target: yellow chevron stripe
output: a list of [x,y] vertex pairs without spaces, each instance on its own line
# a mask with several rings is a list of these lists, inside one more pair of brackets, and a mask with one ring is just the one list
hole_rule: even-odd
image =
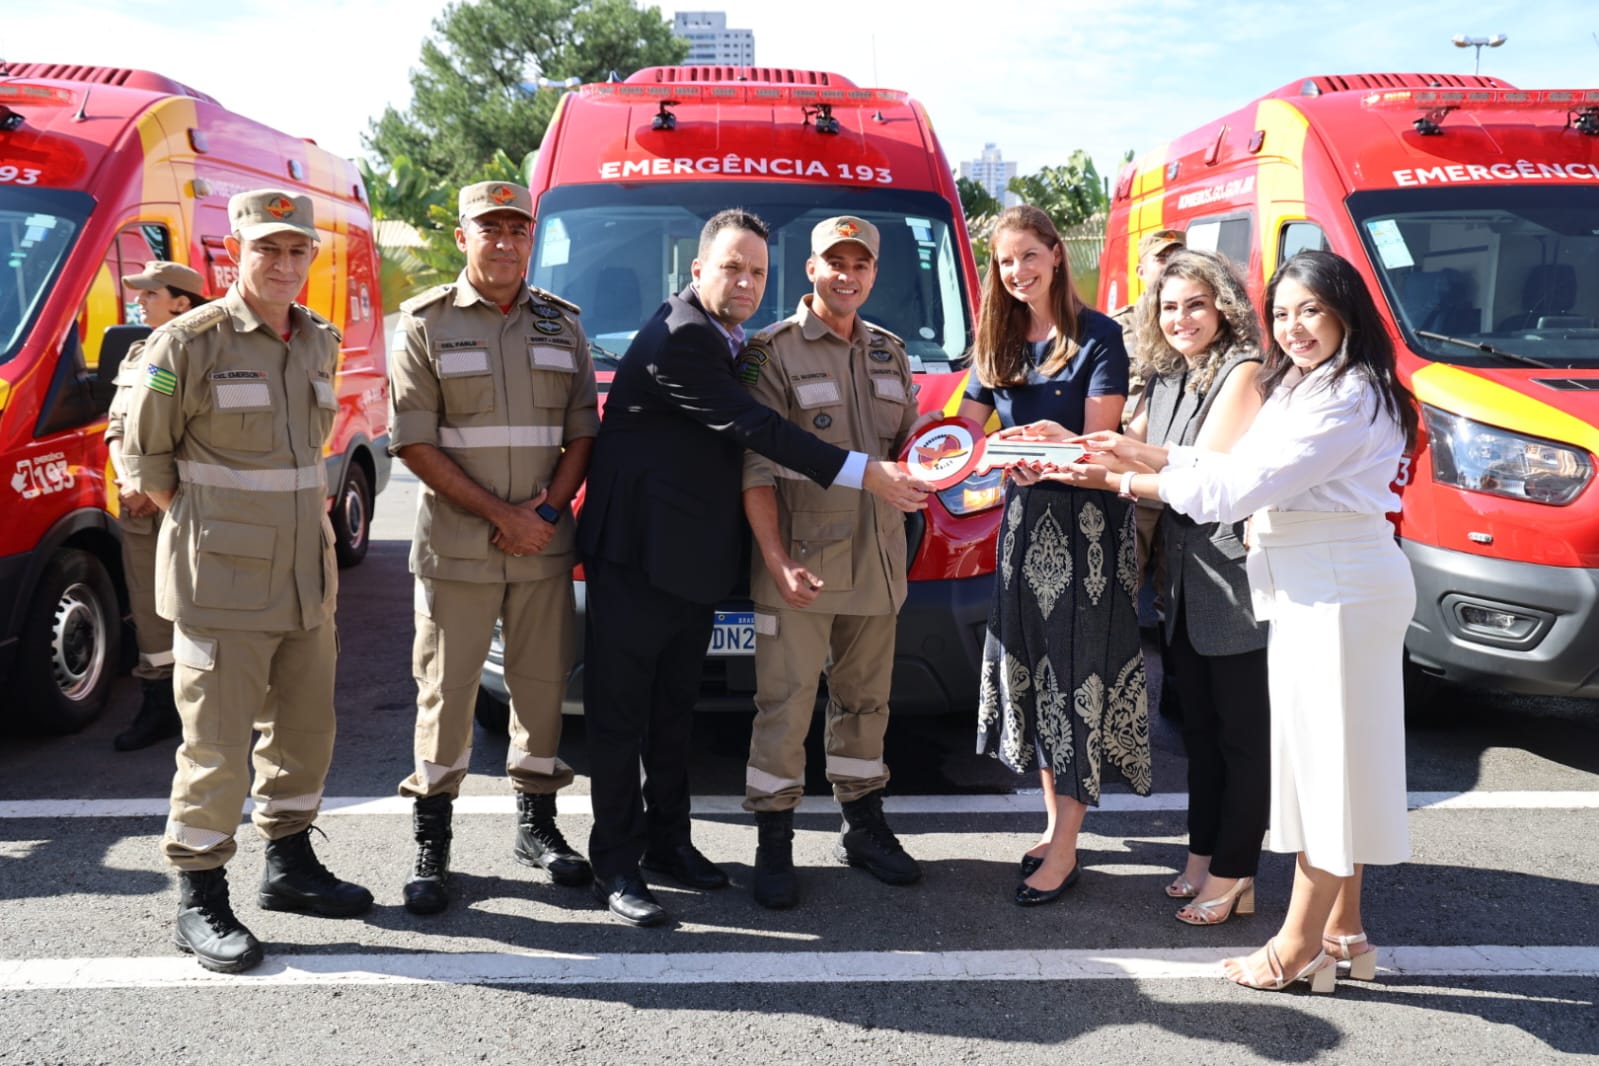
[[1447,364],[1434,363],[1421,368],[1412,376],[1411,387],[1420,401],[1473,420],[1541,438],[1577,445],[1594,454],[1599,454],[1599,428],[1560,408],[1489,380],[1467,369]]

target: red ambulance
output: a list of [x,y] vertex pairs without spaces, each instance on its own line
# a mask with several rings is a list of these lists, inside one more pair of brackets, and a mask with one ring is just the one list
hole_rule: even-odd
[[0,727],[37,733],[76,729],[100,712],[121,662],[119,647],[126,602],[115,516],[117,501],[103,436],[116,366],[138,314],[119,280],[153,258],[186,262],[205,276],[208,296],[219,296],[237,275],[223,245],[230,194],[273,185],[312,196],[323,247],[301,299],[344,333],[338,382],[340,413],[327,448],[327,471],[341,564],[357,563],[366,551],[372,501],[388,480],[386,373],[376,255],[364,190],[352,163],[233,113],[205,94],[148,71],[71,65],[0,63],[0,693]]
[[1190,246],[1218,249],[1244,267],[1257,298],[1276,266],[1301,248],[1329,248],[1355,262],[1377,296],[1399,352],[1401,374],[1421,405],[1425,435],[1402,479],[1403,505],[1395,524],[1415,575],[1419,600],[1406,643],[1413,706],[1429,698],[1433,677],[1532,694],[1599,697],[1599,493],[1592,488],[1599,445],[1599,90],[1518,90],[1496,78],[1430,74],[1318,76],[1291,83],[1125,166],[1114,191],[1102,271],[1101,304],[1113,308],[1137,296],[1136,249],[1141,235],[1163,227],[1184,230]]
[[[532,182],[537,226],[529,280],[579,304],[603,386],[634,333],[667,296],[687,287],[702,225],[716,210],[747,207],[772,225],[770,271],[761,308],[747,325],[753,330],[791,314],[811,285],[804,271],[812,226],[830,216],[847,213],[870,219],[882,233],[879,277],[862,315],[905,339],[920,386],[921,409],[941,408],[962,379],[954,370],[972,343],[978,278],[951,170],[922,105],[901,91],[858,87],[839,74],[793,69],[689,66],[643,69],[623,82],[585,85],[563,96],[541,145]],[[947,490],[908,523],[910,593],[900,617],[892,693],[896,711],[938,712],[973,707],[991,587],[1000,478],[991,474]],[[747,707],[754,688],[753,615],[747,598],[719,612],[705,671],[705,706]],[[483,681],[492,698],[504,700],[499,664],[492,653]],[[575,709],[581,687],[581,666],[569,691],[568,709]]]

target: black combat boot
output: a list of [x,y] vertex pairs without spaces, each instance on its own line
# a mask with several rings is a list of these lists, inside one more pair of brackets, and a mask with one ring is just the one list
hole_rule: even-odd
[[907,854],[886,822],[882,809],[883,790],[876,790],[856,800],[842,803],[844,821],[835,854],[840,860],[852,865],[862,866],[881,881],[896,885],[911,884],[921,879],[921,871],[915,860]]
[[556,796],[552,794],[532,794],[518,792],[517,796],[518,814],[518,830],[514,853],[515,858],[522,864],[545,869],[556,884],[571,886],[587,886],[594,880],[589,863],[568,845],[556,824]]
[[446,793],[415,800],[413,814],[413,826],[417,849],[412,878],[403,888],[404,907],[414,914],[433,914],[445,910],[451,900],[448,889],[450,848],[452,836],[452,796]]
[[143,694],[140,707],[128,728],[114,737],[114,750],[125,752],[138,750],[181,734],[181,724],[174,700],[172,682],[169,678],[158,680],[146,679],[142,681]]
[[236,918],[231,908],[224,869],[218,868],[195,871],[181,871],[179,875],[180,905],[173,935],[173,944],[185,953],[193,954],[204,969],[223,973],[241,973],[260,965],[264,952],[256,938]]
[[351,917],[365,912],[373,902],[372,894],[364,887],[340,880],[320,862],[313,851],[310,839],[311,828],[295,834],[267,842],[264,866],[258,901],[262,909],[311,913],[325,917]]
[[758,839],[752,883],[752,894],[758,904],[771,909],[783,909],[795,906],[799,901],[798,880],[792,861],[793,809],[778,811],[762,811],[756,813]]

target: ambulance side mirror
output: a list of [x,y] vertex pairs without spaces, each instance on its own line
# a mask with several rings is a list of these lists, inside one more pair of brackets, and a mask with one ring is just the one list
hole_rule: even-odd
[[145,325],[130,324],[107,327],[103,335],[96,372],[91,387],[97,407],[102,410],[108,409],[115,392],[115,380],[121,363],[134,343],[148,337],[152,331]]

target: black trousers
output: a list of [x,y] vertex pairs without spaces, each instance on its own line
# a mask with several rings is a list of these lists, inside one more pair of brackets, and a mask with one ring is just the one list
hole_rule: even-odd
[[630,568],[586,563],[587,595],[583,682],[586,735],[589,749],[594,820],[588,855],[597,878],[636,873],[645,849],[664,851],[690,842],[690,789],[688,777],[693,709],[699,694],[703,662],[713,625],[714,607],[683,600],[652,587],[642,573]]
[[1188,757],[1189,804],[1188,809],[1189,849],[1192,854],[1211,856],[1210,871],[1220,878],[1254,877],[1268,820],[1270,777],[1270,712],[1265,649],[1233,655],[1209,656],[1199,654],[1190,642],[1185,611],[1180,609],[1168,650],[1182,702],[1181,728]]

